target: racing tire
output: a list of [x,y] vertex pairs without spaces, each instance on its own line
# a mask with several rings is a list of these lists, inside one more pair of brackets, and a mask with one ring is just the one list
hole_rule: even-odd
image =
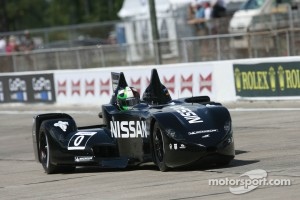
[[162,129],[159,127],[158,123],[155,123],[153,130],[152,138],[153,140],[153,151],[154,161],[155,163],[158,167],[160,171],[164,172],[169,170],[169,167],[166,165],[165,160],[165,152],[164,137]]
[[57,172],[67,173],[71,172],[75,170],[75,167],[73,166],[57,166],[52,164],[51,161],[51,153],[52,153],[50,148],[47,134],[43,131],[41,133],[40,131],[39,142],[39,154],[41,163],[45,171],[45,173],[50,174],[59,173]]

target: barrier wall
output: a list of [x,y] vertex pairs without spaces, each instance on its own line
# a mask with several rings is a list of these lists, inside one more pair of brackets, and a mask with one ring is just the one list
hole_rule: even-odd
[[300,99],[300,57],[281,57],[279,58],[271,58],[251,59],[190,63],[155,66],[143,66],[121,67],[91,69],[75,70],[66,70],[35,72],[13,73],[4,73],[0,74],[0,103],[14,102],[31,103],[41,102],[45,103],[70,104],[88,104],[99,105],[108,103],[112,94],[111,76],[111,72],[124,72],[125,77],[129,86],[133,86],[139,91],[141,95],[149,83],[149,79],[151,75],[151,69],[157,68],[161,81],[168,89],[173,99],[184,97],[203,95],[208,95],[214,101],[224,102],[233,101],[240,99]]
[[[217,65],[214,63],[189,63],[187,64],[166,65],[160,66],[141,66],[117,68],[94,69],[70,71],[59,71],[55,72],[56,96],[58,103],[76,104],[76,103],[101,104],[109,102],[112,94],[111,76],[111,72],[123,72],[127,81],[128,85],[134,87],[139,91],[141,96],[148,85],[151,74],[151,69],[155,68],[157,69],[162,83],[167,87],[172,98],[202,95],[207,95],[216,100],[232,100],[233,92],[233,88],[232,79],[224,77],[232,77],[232,66],[228,64],[224,68],[227,73],[221,74],[216,71]],[[224,83],[231,88],[231,94],[227,93],[224,97],[220,95],[218,91],[222,91],[223,84],[218,84],[216,80],[220,76],[228,83]]]

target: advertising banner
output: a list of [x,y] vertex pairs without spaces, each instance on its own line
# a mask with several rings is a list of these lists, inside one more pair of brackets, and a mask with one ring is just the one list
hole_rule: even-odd
[[270,63],[248,64],[233,64],[234,75],[235,83],[236,95],[242,97],[272,97],[295,96],[300,96],[300,62],[278,62],[276,63]]
[[54,81],[53,74],[36,74],[32,75],[14,75],[0,76],[0,103],[11,103],[15,102],[28,103],[43,102],[47,103],[51,103],[56,101],[55,94]]
[[171,96],[174,99],[182,97],[187,97],[201,95],[207,95],[212,98],[214,96],[213,77],[213,67],[209,65],[205,66],[186,64],[187,65],[168,66],[160,67],[162,66],[132,67],[99,69],[87,70],[61,71],[55,72],[56,95],[58,103],[70,103],[74,104],[78,103],[90,103],[98,105],[109,103],[112,93],[111,72],[123,72],[125,76],[128,86],[135,87],[142,97],[143,93],[148,85],[149,85],[151,73],[151,69],[156,67],[161,81],[168,89]]

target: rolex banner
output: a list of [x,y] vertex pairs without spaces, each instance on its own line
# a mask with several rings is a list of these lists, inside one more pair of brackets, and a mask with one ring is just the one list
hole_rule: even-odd
[[270,63],[248,64],[235,64],[233,65],[235,84],[236,95],[243,97],[266,97],[289,96],[300,96],[300,62],[286,62],[284,63]]

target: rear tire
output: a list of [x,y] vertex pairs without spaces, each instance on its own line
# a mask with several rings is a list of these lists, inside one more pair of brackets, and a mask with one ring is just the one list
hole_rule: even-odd
[[163,172],[168,171],[169,168],[167,166],[165,162],[165,151],[164,138],[162,130],[159,126],[158,123],[155,123],[153,130],[152,138],[153,140],[153,147],[154,161],[157,166],[158,166],[159,170]]

